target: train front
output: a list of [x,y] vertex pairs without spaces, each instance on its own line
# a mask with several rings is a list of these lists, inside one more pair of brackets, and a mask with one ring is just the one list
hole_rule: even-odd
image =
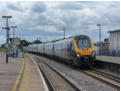
[[75,37],[73,41],[74,43],[74,47],[76,54],[76,61],[75,59],[74,64],[80,65],[83,66],[92,66],[94,63],[96,56],[96,54],[93,42],[92,41],[90,37],[89,39],[89,37],[84,35],[80,35],[80,36]]

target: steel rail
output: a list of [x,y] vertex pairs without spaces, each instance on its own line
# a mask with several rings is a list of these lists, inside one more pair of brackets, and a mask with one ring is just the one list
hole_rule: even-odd
[[40,60],[40,58],[33,56],[33,57],[37,59],[46,65],[50,68],[55,72],[66,81],[77,91],[82,91],[82,89],[78,87],[71,82],[70,83],[69,79],[66,78],[66,77],[56,70],[51,66],[44,62]]
[[[38,61],[37,63],[37,64],[39,68],[39,69],[44,77],[46,82],[49,89],[49,91],[56,91],[50,80],[47,78],[45,74],[41,68],[38,64]],[[39,60],[37,59],[33,59],[36,61],[37,61]]]
[[95,69],[91,67],[92,70],[90,71],[92,71],[99,74],[103,76],[107,76],[106,77],[119,83],[120,83],[120,78],[116,76],[110,74],[99,70],[97,69]]
[[[72,68],[73,69],[87,75],[86,75],[94,78],[98,80],[105,83],[104,83],[109,85],[117,89],[120,89],[120,78],[118,78],[118,77],[111,75],[107,73],[104,73],[105,72],[97,71],[91,68],[90,70],[87,71],[81,70],[80,69],[76,69],[71,66],[69,66],[70,65],[64,64],[65,65]],[[69,80],[63,77],[63,75],[62,75],[58,72],[52,67],[46,63],[43,62],[44,64],[48,65],[51,68],[64,78],[64,79],[67,80],[69,83],[72,84],[72,86],[75,86],[75,88],[77,88],[78,89],[78,91],[80,91],[80,89],[70,82]],[[107,81],[105,79],[102,79],[100,78],[102,76],[103,78],[109,79],[110,81]],[[116,82],[117,84],[113,83],[110,82],[113,81]],[[39,59],[38,57],[35,57]],[[61,63],[63,64],[62,62]],[[42,61],[40,60],[42,62]],[[93,70],[91,71],[91,70]],[[95,73],[93,74],[93,73]],[[99,75],[97,76],[97,75]],[[101,76],[99,77],[99,76]]]
[[120,81],[114,81],[114,79],[110,79],[113,77],[110,77],[104,74],[105,73],[102,74],[98,72],[94,71],[89,71],[91,70],[87,71],[82,71],[78,70],[78,71],[87,75],[96,79],[109,85],[117,89],[120,89]]

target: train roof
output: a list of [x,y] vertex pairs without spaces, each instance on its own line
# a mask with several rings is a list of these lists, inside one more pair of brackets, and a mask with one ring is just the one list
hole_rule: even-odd
[[90,38],[86,35],[79,35],[74,37],[75,39],[84,38]]
[[81,38],[90,38],[86,35],[75,35],[77,36],[72,36],[65,38],[63,38],[51,41],[47,42],[42,42],[45,43],[49,43],[58,41],[67,39],[74,38],[76,39]]
[[59,39],[46,42],[42,42],[45,43],[49,43],[58,41],[68,39],[75,37],[73,36],[69,36],[71,37],[63,38]]
[[72,36],[65,38],[63,38],[51,41],[39,43],[41,44],[50,43],[62,40],[73,38],[75,39],[84,38],[90,38],[86,35],[75,35],[77,36]]

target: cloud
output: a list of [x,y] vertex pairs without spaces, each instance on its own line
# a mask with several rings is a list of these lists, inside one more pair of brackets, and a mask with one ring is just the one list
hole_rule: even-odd
[[45,11],[46,11],[46,7],[44,3],[42,2],[37,2],[33,4],[32,8],[32,12],[35,13],[41,13]]
[[20,3],[12,3],[8,2],[7,4],[7,8],[11,9],[12,10],[23,12],[22,7]]
[[[44,2],[40,1],[40,2],[1,2],[0,5],[1,6],[0,11],[0,17],[2,17],[4,15],[11,15],[13,18],[9,20],[9,24],[12,25],[17,25],[18,27],[16,30],[15,34],[23,39],[25,38],[30,41],[34,39],[37,39],[37,37],[42,37],[42,41],[52,40],[60,38],[64,37],[63,36],[63,28],[65,25],[66,31],[66,37],[78,34],[82,34],[89,35],[94,41],[94,42],[98,41],[98,27],[96,26],[98,23],[102,25],[102,31],[104,38],[108,36],[107,30],[108,31],[116,29],[120,29],[120,2],[97,2],[93,1],[86,2],[88,1],[72,2]],[[0,26],[1,27],[5,25],[5,21],[4,19],[0,19],[0,20],[2,23]],[[5,31],[0,30],[0,34],[2,35],[5,35]]]
[[57,7],[58,9],[67,10],[79,10],[83,9],[83,6],[80,5],[80,2],[64,2],[62,3],[58,6]]

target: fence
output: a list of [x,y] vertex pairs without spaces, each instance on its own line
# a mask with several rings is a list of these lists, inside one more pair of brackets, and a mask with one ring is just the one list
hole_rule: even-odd
[[99,49],[97,55],[110,56],[116,56],[120,57],[120,50],[104,50],[100,49],[100,51]]

